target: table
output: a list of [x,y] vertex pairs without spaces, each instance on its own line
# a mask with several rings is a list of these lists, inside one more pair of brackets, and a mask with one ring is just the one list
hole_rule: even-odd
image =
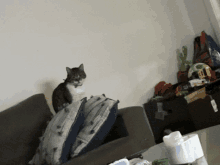
[[[220,125],[216,125],[208,128],[197,131],[187,134],[186,135],[194,134],[198,134],[201,144],[203,149],[204,155],[209,165],[219,165],[220,159]],[[142,154],[144,159],[149,160],[147,161],[152,161],[156,159],[159,159],[166,158],[166,156],[164,148],[164,143],[160,143],[152,147],[143,153]]]
[[[156,144],[163,142],[162,138],[164,135],[164,130],[168,128],[174,131],[180,131],[183,136],[189,133],[193,132],[210,127],[215,126],[220,124],[220,90],[217,90],[211,94],[207,95],[205,98],[196,100],[190,103],[187,103],[186,99],[182,96],[169,101],[163,101],[162,108],[164,111],[171,112],[168,116],[165,116],[164,120],[160,120],[155,117],[158,110],[157,102],[155,101],[148,102],[144,104],[144,108],[153,132]],[[214,106],[213,104],[214,101]]]

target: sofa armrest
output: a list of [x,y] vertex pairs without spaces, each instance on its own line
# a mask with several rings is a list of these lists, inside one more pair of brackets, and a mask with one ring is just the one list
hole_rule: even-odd
[[144,143],[140,145],[145,145],[145,148],[150,148],[150,147],[155,145],[154,136],[153,134],[145,112],[143,108],[139,106],[133,106],[135,107],[131,107],[120,109],[119,114],[121,114],[123,117],[124,123],[130,137],[136,141],[138,141],[142,143]]
[[50,111],[49,107],[46,101],[44,94],[36,94],[11,107],[0,113],[0,165],[17,164],[15,165],[27,164],[33,157],[39,144],[39,137],[42,136],[42,130],[46,129],[47,125],[47,121],[49,121],[53,115]]
[[149,148],[155,144],[153,136],[150,130],[150,127],[147,121],[146,115],[142,107],[130,107],[128,108],[124,108],[120,110],[119,111],[119,115],[122,115],[125,125],[129,134],[127,137],[121,138],[108,143],[101,146],[100,147],[80,156],[73,159],[64,164],[65,165],[73,165],[77,164],[90,165],[105,165],[108,163],[110,163],[125,157],[133,154],[139,151],[148,149]]

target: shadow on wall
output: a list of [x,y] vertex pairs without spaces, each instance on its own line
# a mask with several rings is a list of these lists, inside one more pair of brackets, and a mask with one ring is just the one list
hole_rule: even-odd
[[22,101],[26,99],[34,94],[33,91],[29,90],[22,90],[22,91],[18,93],[14,93],[14,95],[12,97],[8,98],[0,99],[0,112],[1,112],[8,109],[9,108],[16,105]]
[[153,81],[149,79],[151,78],[146,78],[145,80],[139,83],[133,89],[130,93],[126,98],[127,99],[125,99],[127,103],[131,103],[132,105],[130,106],[143,106],[143,104],[147,102],[154,94],[154,86],[157,84],[152,84],[152,82],[160,81],[160,78],[159,78]]
[[151,61],[151,63],[144,63],[132,71],[127,74],[128,76],[130,73],[130,77],[131,77],[135,80],[132,84],[133,86],[131,91],[124,100],[126,100],[126,102],[136,106],[137,105],[141,106],[145,103],[146,103],[148,99],[149,99],[153,96],[154,92],[154,87],[160,80],[161,82],[164,77],[164,73],[162,72],[158,72],[158,70],[161,65],[161,63],[158,63]]
[[46,99],[49,107],[52,113],[55,114],[55,112],[52,105],[52,95],[53,91],[56,87],[56,85],[54,85],[53,81],[45,81],[38,84],[38,91],[41,91],[39,92],[44,93]]

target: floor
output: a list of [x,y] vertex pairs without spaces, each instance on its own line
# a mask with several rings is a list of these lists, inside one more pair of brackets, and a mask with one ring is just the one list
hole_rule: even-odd
[[[220,125],[216,125],[218,126],[209,127],[209,128],[194,132],[194,135],[196,133],[197,133],[200,139],[201,144],[203,149],[204,154],[209,165],[220,165]],[[147,161],[152,161],[156,159],[159,159],[166,158],[162,143],[159,144],[154,146],[145,152],[143,154],[144,159],[149,160]],[[193,134],[193,133],[189,133],[192,134]]]

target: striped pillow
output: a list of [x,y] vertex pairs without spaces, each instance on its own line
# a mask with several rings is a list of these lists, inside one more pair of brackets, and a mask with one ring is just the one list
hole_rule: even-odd
[[105,95],[101,95],[103,96],[96,96],[91,98],[86,102],[84,110],[85,119],[83,128],[81,130],[76,138],[76,140],[72,147],[71,158],[81,155],[96,148],[100,146],[113,125],[116,119],[118,110],[118,105],[119,101],[116,101],[105,97]]
[[82,99],[82,100],[75,102],[71,104],[66,108],[58,112],[49,123],[46,129],[44,134],[41,138],[41,142],[37,150],[37,152],[33,158],[29,163],[29,164],[34,165],[40,165],[45,163],[50,164],[59,164],[67,162],[69,160],[70,156],[71,147],[75,141],[77,134],[83,124],[84,120],[83,110],[86,100],[86,98]]

